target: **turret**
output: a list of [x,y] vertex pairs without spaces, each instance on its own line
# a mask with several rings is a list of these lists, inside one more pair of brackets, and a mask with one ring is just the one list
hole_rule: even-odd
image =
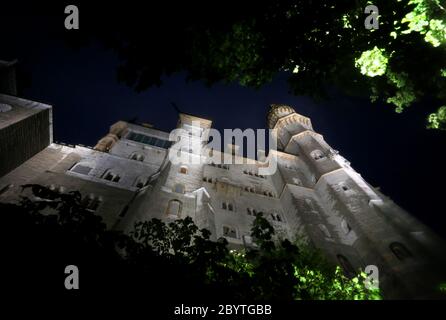
[[333,149],[324,141],[323,136],[314,131],[310,119],[295,112],[294,108],[284,105],[279,105],[273,104],[268,114],[268,125],[270,129],[275,129],[277,136],[277,146],[280,151],[300,157],[302,161],[306,163],[312,174],[314,183],[324,174],[339,169],[340,165],[333,159]]
[[268,113],[267,117],[268,127],[271,129],[277,129],[278,149],[284,152],[292,139],[292,137],[300,133],[308,130],[312,131],[313,130],[310,119],[301,115],[296,113],[294,109],[286,105],[272,104]]

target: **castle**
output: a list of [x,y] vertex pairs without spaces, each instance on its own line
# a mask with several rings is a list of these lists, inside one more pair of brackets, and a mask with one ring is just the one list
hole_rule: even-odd
[[[201,159],[197,164],[175,164],[169,161],[168,153],[174,141],[169,141],[169,134],[149,126],[119,121],[112,125],[109,132],[93,147],[53,143],[52,133],[52,106],[9,95],[0,95],[0,202],[17,202],[21,191],[20,186],[29,183],[45,185],[60,192],[76,190],[81,192],[85,206],[100,216],[110,229],[130,231],[135,221],[157,218],[167,221],[190,216],[200,228],[210,229],[214,240],[224,236],[234,248],[255,246],[250,235],[251,224],[256,213],[262,213],[274,226],[277,236],[292,240],[303,239],[323,252],[329,260],[341,266],[347,275],[355,273],[358,268],[374,265],[378,267],[380,286],[385,298],[428,298],[433,296],[433,288],[443,281],[444,271],[445,243],[430,230],[365,181],[338,152],[332,149],[320,134],[314,131],[310,119],[299,114],[290,106],[272,105],[267,116],[267,125],[277,132],[277,150],[271,150],[265,159],[248,159],[234,152],[236,145],[231,145],[223,151],[203,149],[200,154],[194,154],[194,149],[180,150]],[[189,140],[201,139],[205,130],[211,128],[212,121],[180,112],[177,127],[183,129]],[[241,164],[219,164],[211,159],[229,152],[230,156],[242,158]],[[277,170],[271,175],[260,174],[259,170],[273,155],[277,160]]]

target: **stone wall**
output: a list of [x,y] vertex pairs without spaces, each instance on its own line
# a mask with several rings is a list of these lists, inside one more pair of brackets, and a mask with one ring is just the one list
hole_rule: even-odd
[[46,105],[36,103],[26,100],[4,95],[0,95],[0,103],[10,107],[9,111],[0,112],[0,177],[14,169],[50,144],[52,140],[52,132],[51,128],[52,120],[51,107]]

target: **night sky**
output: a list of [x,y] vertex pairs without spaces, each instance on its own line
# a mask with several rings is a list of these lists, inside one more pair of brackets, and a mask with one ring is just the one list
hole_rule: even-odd
[[97,141],[108,132],[109,126],[119,120],[128,120],[136,118],[138,122],[148,122],[163,130],[169,131],[176,125],[177,115],[170,102],[176,103],[182,111],[214,120],[214,127],[221,130],[225,128],[265,128],[267,111],[270,103],[287,104],[294,107],[297,112],[311,118],[315,130],[323,135],[329,144],[351,162],[352,166],[373,186],[380,186],[382,191],[400,205],[446,238],[446,211],[444,207],[445,158],[443,154],[446,141],[446,132],[433,131],[425,129],[427,110],[433,110],[435,106],[428,101],[423,101],[411,107],[402,114],[396,114],[390,106],[378,103],[372,104],[366,99],[352,98],[333,92],[330,100],[317,103],[307,97],[289,95],[285,75],[279,75],[272,83],[257,90],[242,87],[236,84],[227,85],[219,84],[209,88],[200,82],[185,82],[185,74],[178,74],[164,79],[163,85],[138,94],[116,80],[116,71],[119,61],[112,51],[105,50],[98,44],[94,43],[78,50],[66,46],[63,37],[63,20],[59,21],[54,16],[36,15],[28,10],[1,10],[0,15],[0,60],[18,59],[20,67],[32,80],[20,95],[26,98],[54,105],[54,140],[67,143],[94,146]]

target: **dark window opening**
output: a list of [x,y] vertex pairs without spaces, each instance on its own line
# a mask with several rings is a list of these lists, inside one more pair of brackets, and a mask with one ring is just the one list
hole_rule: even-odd
[[237,234],[235,229],[231,227],[225,226],[223,228],[223,235],[226,237],[237,238]]
[[408,250],[406,246],[405,247],[402,243],[396,242],[392,242],[389,247],[394,254],[398,259],[402,261],[408,258],[412,257],[412,253]]
[[127,136],[127,139],[145,144],[154,146],[167,149],[168,148],[172,145],[172,141],[161,139],[154,137],[136,133],[132,132]]

